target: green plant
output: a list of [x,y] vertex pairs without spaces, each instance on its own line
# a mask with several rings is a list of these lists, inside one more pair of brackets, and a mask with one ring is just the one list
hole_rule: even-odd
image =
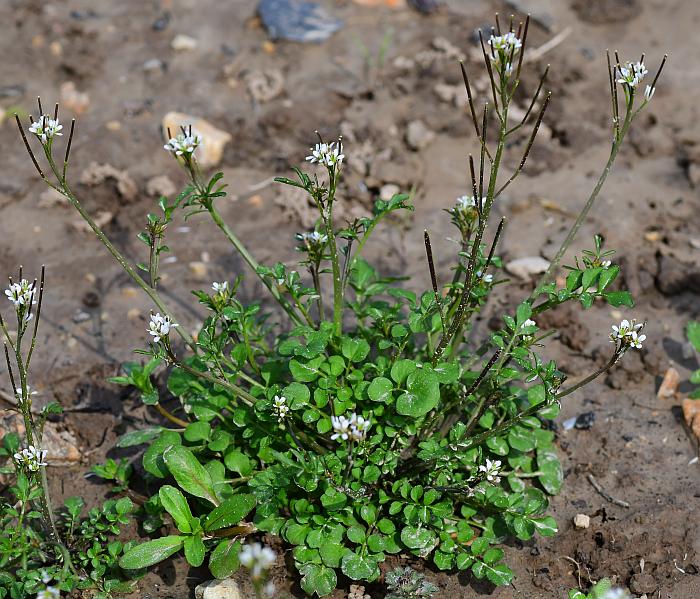
[[[688,340],[698,354],[700,354],[700,322],[694,321],[688,322],[686,332]],[[691,374],[690,378],[690,382],[697,385],[700,385],[700,368]],[[695,399],[700,399],[700,388],[696,388],[688,397]]]
[[387,586],[388,592],[385,599],[420,599],[432,597],[434,593],[438,592],[438,587],[431,583],[425,580],[425,576],[409,567],[399,567],[387,573],[385,580]]
[[0,316],[0,329],[4,338],[6,363],[13,392],[13,408],[22,418],[24,427],[23,440],[17,433],[8,433],[2,439],[0,457],[5,462],[0,471],[13,481],[7,495],[0,498],[0,598],[20,599],[34,595],[42,599],[49,599],[77,589],[95,589],[97,597],[108,597],[112,592],[131,590],[117,563],[125,546],[117,540],[121,525],[126,524],[133,506],[129,499],[110,500],[81,517],[84,501],[79,498],[67,499],[57,514],[53,509],[46,476],[47,450],[42,448],[46,421],[49,416],[62,412],[59,404],[49,403],[37,413],[33,406],[34,393],[28,384],[31,361],[36,345],[44,287],[43,268],[39,284],[23,279],[21,269],[18,282],[11,281],[5,294],[13,305],[17,329],[11,331],[7,322]]
[[588,593],[575,589],[570,590],[568,594],[569,599],[631,599],[631,595],[623,589],[618,587],[613,588],[610,579],[602,579],[593,585]]
[[[402,279],[383,276],[361,254],[376,227],[398,210],[411,210],[408,194],[377,201],[372,214],[339,227],[334,218],[344,159],[342,142],[318,142],[306,160],[321,171],[309,173],[294,167],[296,177],[277,180],[304,190],[319,211],[315,229],[298,236],[304,274],[283,264],[260,266],[223,219],[215,202],[226,194],[221,172],[207,179],[194,157],[202,137],[186,127],[165,145],[187,173],[190,182],[173,203],[160,199],[161,216],[150,215],[141,239],[149,248],[149,259],[138,267],[149,276],[145,281],[87,214],[67,181],[68,150],[60,169],[55,160],[52,141],[35,130],[53,177],[45,176],[20,125],[28,150],[41,177],[70,201],[133,280],[150,296],[160,311],[150,317],[147,365],[129,364],[120,383],[137,386],[147,404],[155,406],[175,427],[132,432],[120,441],[121,446],[147,444],[142,466],[161,488],[148,502],[150,532],[158,534],[167,511],[179,533],[160,536],[127,550],[119,562],[125,569],[142,569],[182,550],[190,564],[201,565],[209,554],[208,567],[216,577],[227,577],[239,567],[240,538],[258,532],[278,535],[294,548],[292,554],[304,591],[322,596],[336,588],[338,569],[352,580],[375,581],[388,554],[410,553],[445,570],[467,570],[500,586],[513,579],[500,546],[510,536],[524,540],[558,531],[554,519],[547,515],[548,495],[560,491],[563,475],[546,421],[558,415],[560,400],[613,367],[628,350],[642,348],[644,325],[626,320],[613,328],[611,357],[605,365],[568,387],[555,362],[543,359],[538,351],[547,336],[533,319],[543,312],[573,300],[587,309],[596,301],[632,307],[630,293],[612,288],[619,272],[599,238],[571,267],[562,287],[553,276],[599,193],[634,118],[652,98],[657,78],[646,90],[640,104],[638,88],[646,72],[643,62],[608,65],[612,100],[613,140],[610,156],[591,195],[542,280],[512,314],[504,314],[501,329],[482,339],[473,339],[472,322],[496,284],[504,283],[496,250],[505,222],[501,220],[489,245],[485,242],[488,219],[495,201],[523,169],[551,97],[540,98],[546,70],[522,120],[511,126],[508,111],[519,85],[529,21],[514,32],[497,30],[482,48],[493,100],[477,118],[467,73],[462,67],[471,117],[480,145],[478,169],[469,157],[470,189],[448,212],[461,237],[451,281],[439,284],[428,231],[423,235],[432,288],[419,295],[398,285]],[[280,306],[276,313],[265,313],[259,303],[243,304],[236,295],[240,280],[214,283],[211,292],[194,292],[209,315],[194,339],[168,309],[157,288],[159,261],[165,231],[181,207],[187,217],[207,213]],[[506,147],[533,121],[518,168],[505,180],[500,172]],[[152,383],[150,376],[159,364],[168,367],[167,392]],[[168,395],[178,398],[182,411],[177,416],[160,405]],[[620,88],[624,94],[622,115],[617,101]]]

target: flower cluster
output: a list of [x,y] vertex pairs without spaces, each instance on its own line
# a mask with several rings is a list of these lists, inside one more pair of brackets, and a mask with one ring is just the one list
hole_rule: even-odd
[[646,335],[640,333],[644,326],[644,323],[637,323],[634,319],[630,321],[623,319],[619,326],[612,325],[612,331],[610,335],[611,342],[615,343],[619,343],[621,348],[627,348],[642,349],[642,342],[646,339]]
[[169,316],[163,316],[159,313],[154,314],[156,315],[151,314],[149,325],[148,332],[153,338],[153,343],[158,343],[162,338],[166,338],[169,334],[171,328],[177,327],[179,325],[172,322]]
[[[643,62],[631,63],[633,62],[628,62],[624,65],[619,65],[618,69],[620,76],[618,83],[622,84],[632,89],[636,88],[648,72]],[[649,100],[654,90],[647,85],[647,89],[652,91],[645,92],[645,96],[649,93]]]
[[4,291],[9,301],[13,303],[16,309],[31,305],[36,304],[35,295],[35,284],[23,279],[19,282],[13,283]]
[[279,396],[275,395],[273,402],[273,407],[278,419],[280,423],[284,420],[289,411],[286,398],[283,396]]
[[18,465],[24,467],[31,472],[37,472],[43,466],[47,466],[46,460],[47,454],[47,450],[42,450],[30,445],[30,446],[14,454],[14,458]]
[[485,477],[487,481],[497,484],[500,482],[500,478],[499,474],[501,469],[501,461],[497,460],[493,461],[489,459],[486,459],[486,463],[479,466],[479,471],[485,474]]
[[356,413],[352,413],[349,418],[342,416],[331,416],[332,425],[335,432],[331,436],[332,440],[341,439],[345,441],[349,440],[356,441],[360,441],[364,440],[371,425],[369,420],[357,415]]
[[202,142],[202,137],[198,133],[187,135],[180,133],[176,137],[172,138],[164,145],[164,149],[178,156],[182,156],[184,155],[191,156],[193,153]]
[[44,589],[40,591],[37,595],[36,599],[60,599],[60,590],[51,586],[49,586]]
[[473,224],[478,219],[477,201],[481,201],[481,209],[485,204],[485,198],[477,198],[473,196],[464,195],[457,198],[455,205],[452,208],[447,210],[451,217],[452,223],[465,234],[470,230]]
[[307,247],[322,246],[326,244],[328,240],[328,236],[317,231],[310,232],[296,233],[296,238],[304,243]]
[[512,72],[512,60],[516,53],[523,46],[521,41],[512,31],[499,36],[492,35],[488,41],[492,49],[492,53],[491,60],[498,66],[503,65],[505,70],[505,75],[510,76]]
[[276,560],[276,554],[272,549],[259,543],[252,543],[243,546],[239,554],[239,560],[242,565],[251,571],[251,576],[254,581],[260,580]]
[[54,119],[46,115],[42,115],[39,119],[31,124],[28,131],[33,134],[44,144],[46,144],[56,136],[62,136],[61,131],[63,128],[58,119]]
[[317,163],[332,168],[342,163],[345,157],[342,153],[342,144],[339,140],[338,142],[324,143],[317,143],[311,150],[312,154],[306,157],[306,161],[313,163]]
[[225,281],[220,283],[218,282],[212,282],[212,288],[215,293],[223,296],[227,294],[229,289],[228,282]]

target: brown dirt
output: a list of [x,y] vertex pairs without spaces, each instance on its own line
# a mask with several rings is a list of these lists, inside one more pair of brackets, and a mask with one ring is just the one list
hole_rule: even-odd
[[[183,177],[161,147],[159,120],[172,109],[205,117],[234,136],[222,159],[231,194],[221,210],[263,263],[294,258],[292,237],[303,214],[278,209],[287,199],[275,185],[257,185],[301,162],[316,128],[328,137],[344,132],[350,166],[366,153],[368,164],[347,171],[347,204],[354,210],[366,208],[382,183],[419,187],[414,216],[385,228],[374,243],[373,256],[389,271],[414,275],[416,290],[427,282],[421,238],[422,228],[430,228],[441,274],[447,276],[453,249],[444,209],[466,190],[465,156],[476,149],[461,94],[458,108],[437,98],[436,84],[460,85],[456,60],[439,57],[406,72],[393,63],[397,57],[417,58],[441,36],[468,54],[473,28],[488,23],[495,7],[507,14],[510,8],[481,0],[449,0],[449,7],[424,18],[410,9],[363,8],[348,0],[326,2],[345,22],[345,28],[323,45],[270,44],[255,17],[255,1],[165,0],[110,2],[103,0],[7,0],[0,8],[3,25],[0,106],[31,111],[38,94],[50,105],[68,80],[90,100],[79,119],[72,160],[72,179],[77,182],[92,160],[127,171],[138,187],[138,198],[128,203],[109,182],[95,187],[76,186],[89,211],[113,213],[106,232],[131,259],[142,259],[142,247],[135,237],[154,201],[145,194],[147,180],[164,173],[180,185]],[[687,465],[695,450],[682,428],[676,402],[656,400],[655,389],[668,364],[675,363],[684,378],[697,363],[683,355],[685,321],[699,316],[700,198],[690,182],[700,169],[696,32],[700,23],[700,5],[686,0],[532,2],[552,28],[532,27],[530,43],[537,47],[570,25],[572,33],[534,68],[552,62],[553,106],[545,121],[552,132],[537,141],[526,170],[497,208],[510,219],[500,252],[507,259],[539,254],[550,258],[586,197],[609,151],[608,102],[603,50],[608,46],[634,57],[646,50],[652,70],[665,51],[672,56],[652,104],[639,119],[593,214],[575,246],[587,247],[593,231],[602,233],[610,247],[618,248],[626,282],[637,298],[636,318],[649,320],[647,349],[628,359],[607,378],[566,399],[559,422],[582,411],[596,413],[591,430],[558,431],[566,479],[563,492],[551,502],[561,532],[554,538],[514,544],[506,550],[517,575],[513,587],[495,589],[464,576],[427,573],[442,589],[439,597],[562,598],[569,587],[608,575],[650,597],[688,599],[700,596],[699,467]],[[48,206],[39,199],[44,189],[23,152],[17,132],[9,121],[0,127],[0,272],[11,274],[21,262],[32,273],[44,262],[49,271],[42,342],[33,381],[45,398],[57,397],[69,409],[62,422],[79,438],[85,463],[49,472],[60,495],[83,494],[89,501],[104,496],[104,487],[83,476],[89,463],[117,453],[108,448],[125,429],[157,418],[104,381],[144,338],[144,325],[150,306],[91,235],[75,230],[76,214],[59,205]],[[191,327],[201,316],[190,300],[188,289],[243,272],[244,266],[203,218],[173,227],[169,241],[178,262],[165,265],[164,290]],[[574,380],[606,359],[608,326],[621,315],[599,304],[584,314],[577,311],[552,316],[552,327],[576,323],[546,350]],[[174,560],[139,582],[139,597],[185,599],[205,574]],[[244,79],[250,71],[281,70],[285,81],[282,93],[264,104],[251,101]],[[437,137],[422,151],[409,151],[403,140],[407,122],[420,118]],[[394,36],[384,67],[364,69],[361,44],[376,52],[387,30]],[[512,284],[508,296],[494,303],[478,324],[484,332],[489,316],[529,291]],[[592,473],[607,492],[630,503],[628,510],[605,501],[588,483]],[[176,53],[169,44],[178,32],[198,39],[198,49]],[[275,578],[282,592],[301,593],[280,562]],[[589,530],[573,530],[572,517],[579,512],[592,516]],[[206,262],[206,280],[198,281],[188,263]],[[523,143],[511,148],[508,165],[516,166]],[[155,57],[165,68],[146,72],[142,65]],[[261,290],[249,279],[243,295],[254,298]],[[523,86],[531,93],[537,80],[532,75]]]

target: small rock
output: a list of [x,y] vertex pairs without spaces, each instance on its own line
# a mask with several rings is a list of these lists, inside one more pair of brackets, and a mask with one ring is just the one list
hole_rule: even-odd
[[44,208],[57,206],[64,207],[68,207],[69,205],[67,199],[60,192],[53,188],[48,188],[40,194],[38,203],[39,207]]
[[515,10],[522,14],[529,14],[532,21],[536,22],[549,32],[554,28],[555,22],[553,16],[549,11],[552,9],[551,0],[506,0],[506,4]]
[[200,165],[204,168],[215,166],[221,161],[225,145],[233,138],[228,132],[218,129],[206,120],[183,113],[175,112],[169,112],[163,117],[162,126],[165,136],[169,128],[173,136],[180,132],[180,127],[192,127],[193,132],[202,136],[202,143],[194,153]]
[[161,175],[151,178],[146,184],[146,192],[149,196],[153,196],[157,197],[162,196],[170,196],[176,192],[176,186],[167,175]]
[[82,299],[83,305],[89,308],[96,308],[100,306],[101,302],[100,296],[94,291],[87,291],[84,295]]
[[534,275],[540,274],[545,272],[549,266],[550,262],[538,256],[519,258],[508,263],[504,266],[509,273],[522,279],[528,279]]
[[395,184],[386,184],[381,187],[380,192],[380,199],[387,201],[391,200],[391,198],[400,193],[400,187]]
[[80,183],[89,186],[95,186],[100,184],[107,180],[112,180],[116,182],[118,192],[125,201],[130,202],[137,198],[138,188],[126,170],[120,170],[108,164],[99,164],[93,161],[82,173],[80,179]]
[[343,22],[330,14],[326,9],[315,3],[302,0],[261,0],[258,6],[258,13],[271,39],[283,39],[300,42],[321,42],[327,39],[343,26]]
[[695,249],[700,249],[700,239],[698,238],[690,238],[689,241],[690,246]]
[[191,273],[196,280],[201,281],[207,280],[208,276],[208,269],[205,263],[200,261],[194,261],[189,263],[189,268]]
[[700,183],[700,164],[691,163],[688,168],[688,178],[692,186],[695,187]]
[[[77,446],[77,441],[73,433],[67,430],[59,430],[59,424],[49,421],[45,425],[41,448],[47,450],[47,462],[49,466],[56,465],[71,465],[80,461],[81,454]],[[0,411],[0,438],[10,432],[14,432],[22,438],[25,433],[25,427],[21,416],[13,412]]]
[[649,593],[655,592],[658,586],[654,578],[650,574],[638,573],[633,575],[630,581],[630,590],[636,594]]
[[254,70],[247,73],[244,77],[249,93],[256,102],[263,103],[271,100],[280,95],[284,90],[284,77],[281,71],[277,69],[269,69],[264,71]]
[[678,295],[687,292],[700,293],[700,269],[696,263],[686,263],[672,256],[662,256],[659,261],[658,273],[656,277],[656,284],[660,292],[665,295],[670,296]]
[[141,316],[141,314],[139,310],[135,308],[132,308],[128,310],[127,315],[127,319],[131,321],[139,320]]
[[105,128],[106,128],[110,131],[115,132],[120,130],[121,128],[121,124],[119,121],[115,120],[111,120],[105,123]]
[[423,14],[429,14],[435,11],[443,4],[442,0],[408,0],[409,5],[413,8],[419,12]]
[[448,104],[458,105],[463,93],[465,93],[463,86],[445,84],[443,83],[439,83],[434,86],[433,90],[440,100]]
[[371,596],[365,592],[365,587],[361,585],[350,584],[349,590],[348,599],[371,599]]
[[669,399],[675,396],[680,382],[680,374],[675,368],[669,367],[666,372],[657,393],[657,397],[660,399]]
[[77,115],[84,113],[88,108],[90,101],[89,97],[87,93],[78,91],[74,83],[70,81],[68,81],[61,84],[59,94],[60,104],[66,107],[72,111]]
[[[98,211],[93,218],[94,223],[96,224],[98,228],[104,228],[111,222],[114,217],[114,213],[107,211]],[[87,222],[81,219],[72,222],[72,227],[77,231],[83,233],[93,233],[93,230]]]
[[692,426],[693,422],[696,418],[700,417],[700,400],[688,398],[684,398],[682,401],[682,409],[685,421],[690,426]]
[[586,430],[590,429],[595,421],[595,413],[591,411],[583,413],[577,416],[575,420],[574,427],[579,430]]
[[194,38],[191,37],[184,34],[177,34],[171,43],[171,46],[174,50],[179,51],[191,51],[196,49],[198,45],[198,41]]
[[410,148],[417,151],[426,147],[435,139],[435,133],[429,129],[427,127],[421,120],[414,120],[408,124],[406,132],[406,141]]
[[72,319],[74,323],[78,324],[84,322],[88,320],[90,320],[90,314],[86,312],[79,310],[74,315]]
[[197,586],[195,589],[195,599],[243,599],[243,595],[235,581],[231,579],[225,579],[223,580],[212,580]]
[[152,29],[155,31],[162,31],[166,29],[169,24],[171,17],[170,13],[166,12],[152,23]]
[[157,58],[153,58],[143,62],[142,69],[147,72],[160,72],[164,71],[166,67],[164,62]]
[[590,524],[590,516],[583,514],[577,514],[574,518],[573,522],[576,529],[585,529],[589,528]]
[[18,84],[12,85],[6,85],[0,86],[0,98],[14,98],[21,97],[25,92],[25,86]]

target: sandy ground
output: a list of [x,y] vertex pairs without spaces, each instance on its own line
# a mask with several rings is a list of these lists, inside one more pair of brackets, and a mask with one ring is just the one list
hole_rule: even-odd
[[[309,223],[306,208],[269,180],[301,163],[317,129],[327,137],[344,134],[348,159],[344,206],[347,215],[365,212],[383,184],[417,188],[414,215],[383,228],[369,252],[388,272],[414,275],[413,289],[427,284],[421,229],[430,228],[440,273],[446,278],[454,252],[446,209],[466,190],[466,155],[476,148],[466,110],[456,54],[463,53],[477,80],[482,69],[471,61],[474,28],[489,23],[494,9],[509,15],[511,6],[484,0],[450,0],[447,7],[427,17],[409,9],[369,8],[344,0],[324,3],[345,21],[344,28],[322,45],[271,44],[255,16],[254,0],[77,1],[4,0],[1,7],[0,107],[32,112],[37,94],[49,105],[62,96],[64,118],[80,111],[70,167],[75,188],[92,214],[108,213],[106,232],[134,262],[145,258],[136,236],[155,200],[147,194],[148,181],[161,174],[181,186],[182,174],[162,149],[161,118],[171,109],[203,117],[233,136],[221,160],[231,194],[220,210],[262,263],[293,260],[293,234]],[[599,304],[584,314],[576,308],[552,315],[548,326],[567,328],[546,350],[575,381],[606,360],[608,326],[623,315],[648,320],[646,348],[604,379],[567,399],[558,422],[586,411],[596,414],[591,430],[558,431],[566,477],[563,493],[551,501],[560,535],[510,547],[507,555],[517,574],[513,587],[496,589],[465,577],[427,572],[442,589],[438,597],[563,598],[567,588],[609,575],[649,598],[689,599],[700,596],[700,485],[697,466],[687,465],[697,450],[683,429],[676,400],[658,401],[655,389],[668,366],[674,363],[684,378],[697,363],[684,346],[684,323],[700,315],[700,199],[693,183],[700,183],[698,31],[700,4],[690,0],[577,0],[573,2],[518,2],[537,17],[530,39],[533,48],[568,30],[563,42],[530,65],[522,87],[531,93],[546,62],[551,64],[552,105],[525,171],[496,207],[509,221],[500,251],[505,260],[528,256],[551,257],[606,161],[610,142],[605,47],[635,59],[644,51],[653,70],[666,51],[671,57],[650,108],[638,119],[595,211],[574,246],[588,248],[593,232],[600,232],[617,254],[638,307],[621,313]],[[90,462],[104,458],[118,434],[157,417],[105,381],[144,339],[149,304],[67,206],[47,196],[21,146],[19,135],[9,119],[0,129],[0,273],[12,274],[21,263],[28,274],[47,264],[44,332],[32,383],[47,399],[58,398],[69,410],[56,426],[74,435],[83,460],[69,467],[51,468],[50,477],[59,493],[101,497],[106,489],[83,476]],[[244,272],[244,266],[208,221],[196,218],[173,227],[169,239],[176,261],[165,265],[163,287],[184,323],[194,327],[199,317],[188,290]],[[138,597],[185,599],[206,572],[188,570],[175,560],[141,581]],[[123,195],[111,181],[93,187],[78,183],[92,161],[126,171],[137,191]],[[530,292],[528,283],[516,284],[490,305],[478,326],[486,332],[489,317]],[[407,124],[420,119],[435,137],[418,151],[406,147]],[[607,492],[630,503],[628,509],[606,502],[587,481],[592,473]],[[301,594],[280,561],[275,577],[282,591]],[[194,37],[197,48],[178,52],[170,46],[177,33]],[[253,98],[250,82],[261,78],[272,88],[272,98]],[[592,516],[589,529],[575,531],[571,522],[577,512]],[[521,140],[509,150],[507,165],[516,167],[523,145]],[[391,39],[382,65],[366,57],[378,56],[383,39]],[[261,290],[249,280],[243,294],[253,299]],[[334,597],[346,597],[348,583],[344,581]]]

